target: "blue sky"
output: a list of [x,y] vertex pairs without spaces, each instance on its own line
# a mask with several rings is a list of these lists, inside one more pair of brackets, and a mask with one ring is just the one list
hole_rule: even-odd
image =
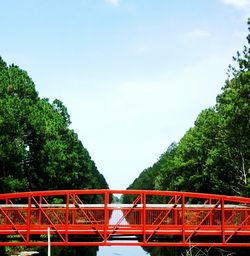
[[138,176],[141,171],[154,163],[173,141],[177,142],[192,125],[201,110],[214,105],[216,97],[224,83],[227,67],[232,61],[232,56],[246,44],[247,27],[246,23],[250,13],[250,0],[52,0],[0,0],[1,15],[0,20],[0,54],[8,64],[14,63],[27,71],[34,81],[40,96],[52,100],[58,98],[67,106],[72,122],[71,128],[76,132],[98,167],[103,174],[112,189],[124,189]]

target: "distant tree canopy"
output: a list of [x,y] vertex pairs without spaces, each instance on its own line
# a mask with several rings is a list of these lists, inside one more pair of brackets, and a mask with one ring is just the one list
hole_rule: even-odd
[[[172,144],[168,149],[153,166],[143,171],[140,175],[127,189],[141,189],[189,191],[213,193],[245,196],[250,197],[250,69],[250,35],[248,35],[247,40],[249,46],[245,46],[243,52],[239,53],[233,58],[236,65],[235,67],[229,66],[228,77],[220,95],[218,95],[216,105],[213,107],[202,111],[195,122],[194,127],[188,130],[178,144]],[[250,19],[247,25],[250,32]]]
[[[228,77],[223,88],[221,94],[217,96],[216,105],[211,108],[203,110],[196,119],[194,126],[187,131],[179,143],[175,143],[171,144],[165,153],[161,155],[158,161],[152,166],[144,170],[133,182],[128,188],[129,189],[164,190],[187,191],[245,196],[250,198],[250,47],[250,33],[247,38],[248,46],[245,46],[243,52],[239,53],[233,58],[236,66],[229,66]],[[185,249],[168,248],[160,247],[155,248],[149,247],[142,248],[153,256],[166,255],[185,255]],[[244,250],[235,248],[232,250],[238,255],[249,255],[249,248]],[[127,195],[122,198],[124,203],[131,202],[131,196]],[[215,250],[211,250],[208,254],[204,252],[204,255],[217,255],[216,247]],[[193,250],[195,255],[202,253],[202,248],[197,248],[197,251]],[[250,19],[247,26],[250,32]],[[151,203],[154,203],[155,198],[151,198]]]
[[70,122],[70,118],[66,108],[60,100],[54,100],[51,105],[48,99],[39,98],[38,93],[33,82],[26,72],[13,65],[7,66],[0,56],[0,181],[1,185],[0,189],[0,193],[9,192],[37,190],[74,189],[82,189],[109,188],[105,179],[98,171],[88,152],[83,146],[77,135],[73,130],[69,129]]

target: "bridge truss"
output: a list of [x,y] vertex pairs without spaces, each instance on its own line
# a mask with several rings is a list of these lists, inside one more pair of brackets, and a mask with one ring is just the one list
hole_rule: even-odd
[[[48,235],[52,246],[108,246],[112,245],[127,246],[195,246],[246,247],[250,247],[250,198],[246,198],[216,195],[181,192],[157,191],[121,190],[67,190],[63,191],[50,191],[28,192],[0,195],[0,246],[48,246]],[[113,196],[126,197],[126,204],[112,203]]]

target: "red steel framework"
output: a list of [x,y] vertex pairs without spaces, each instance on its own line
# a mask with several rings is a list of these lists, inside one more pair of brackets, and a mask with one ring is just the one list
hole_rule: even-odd
[[[52,246],[109,246],[113,245],[126,246],[209,246],[232,247],[250,247],[250,198],[184,192],[129,190],[65,190],[61,191],[47,191],[0,194],[0,246],[48,246],[48,235]],[[127,204],[112,203],[113,196],[123,196]]]

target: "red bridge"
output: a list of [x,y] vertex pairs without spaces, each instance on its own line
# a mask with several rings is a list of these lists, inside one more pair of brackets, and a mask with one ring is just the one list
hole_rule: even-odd
[[[114,190],[71,190],[67,191],[50,191],[17,193],[0,195],[0,246],[48,246],[48,238],[53,246],[108,246],[112,245],[161,246],[204,246],[237,247],[250,247],[250,198],[246,198],[205,194],[182,192],[156,191]],[[113,196],[122,196],[128,204],[113,203]]]

